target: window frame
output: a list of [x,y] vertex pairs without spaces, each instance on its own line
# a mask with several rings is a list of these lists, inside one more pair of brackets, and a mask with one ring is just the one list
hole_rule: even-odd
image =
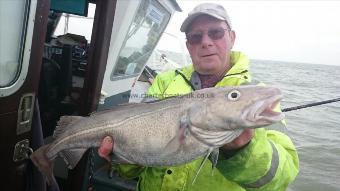
[[13,94],[19,90],[21,88],[27,77],[28,69],[30,60],[31,48],[33,36],[34,22],[37,6],[37,0],[26,0],[25,4],[25,14],[22,34],[21,39],[21,46],[20,48],[18,60],[19,62],[15,76],[11,82],[5,86],[0,87],[0,97],[4,97],[9,96]]
[[[115,63],[111,72],[110,73],[110,81],[117,81],[119,80],[131,78],[139,76],[143,69],[142,69],[136,73],[130,74],[119,75],[115,75],[115,70],[119,60],[119,58],[123,50],[126,46],[127,42],[129,38],[129,33],[131,28],[133,24],[133,22],[131,22],[130,26],[129,26],[122,45],[119,50],[119,52],[115,61]],[[147,61],[144,64],[144,68],[150,58],[152,53],[155,49],[159,41],[169,22],[171,18],[171,12],[169,12],[167,8],[160,2],[156,0],[149,0],[149,5],[153,5],[155,7],[160,7],[166,12],[165,16],[166,14],[168,16],[164,26],[165,26],[160,32],[152,51],[148,57]],[[141,0],[139,3],[137,10],[133,18],[135,18],[138,13],[138,11],[141,7],[144,0]],[[157,6],[154,5],[157,4]]]

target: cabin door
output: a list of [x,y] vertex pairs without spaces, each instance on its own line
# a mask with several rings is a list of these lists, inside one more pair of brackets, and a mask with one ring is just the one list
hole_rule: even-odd
[[39,80],[40,68],[41,64],[50,2],[49,0],[1,0],[0,3],[0,154],[1,158],[0,169],[0,174],[1,190],[26,190],[29,186],[27,183],[31,177],[28,175],[29,161],[27,158],[33,147],[33,130],[32,125],[34,121],[33,117]]

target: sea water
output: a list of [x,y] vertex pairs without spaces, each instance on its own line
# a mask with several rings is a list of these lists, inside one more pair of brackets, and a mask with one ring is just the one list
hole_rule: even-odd
[[[297,148],[300,160],[300,171],[295,181],[289,187],[289,191],[340,191],[340,102],[327,104],[294,111],[286,112],[286,117],[288,132],[286,133],[290,136]],[[282,102],[282,108],[286,108],[299,105],[322,101],[340,97],[340,66],[280,62],[274,61],[268,61],[252,60],[251,69],[254,78],[272,86],[278,87],[283,91],[284,99]]]

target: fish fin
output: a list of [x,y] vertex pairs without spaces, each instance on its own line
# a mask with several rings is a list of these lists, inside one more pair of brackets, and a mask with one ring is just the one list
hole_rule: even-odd
[[166,151],[161,154],[161,157],[165,157],[171,154],[176,152],[185,141],[190,132],[189,130],[189,126],[188,117],[186,113],[185,115],[181,117],[180,122],[180,127],[177,134],[172,138],[166,146],[165,145],[164,151]]
[[209,158],[209,159],[212,163],[212,176],[214,171],[214,170],[217,165],[219,154],[219,149],[217,148],[215,149],[210,153]]
[[47,158],[45,153],[46,153],[50,145],[51,144],[47,144],[42,146],[31,154],[30,157],[30,158],[33,163],[38,169],[46,178],[46,180],[49,185],[53,183],[55,180],[53,174],[53,164],[55,163]]
[[60,135],[66,131],[66,128],[65,127],[74,123],[78,121],[84,117],[80,116],[62,116],[58,122],[57,125],[56,129],[54,130],[53,137],[55,139],[59,137]]
[[84,154],[87,149],[79,148],[78,149],[74,149],[64,150],[60,152],[59,151],[59,155],[62,159],[63,157],[64,162],[65,162],[69,169],[73,169],[77,164]]
[[122,157],[117,156],[116,154],[112,154],[111,157],[111,163],[114,164],[130,164],[133,162],[126,160],[128,159],[125,159]]
[[213,151],[214,149],[213,148],[209,148],[209,149],[205,157],[202,161],[199,167],[199,169],[198,169],[192,182],[192,186],[193,185],[195,181],[198,176],[198,175],[200,172],[206,161],[210,155]]
[[109,167],[108,172],[108,176],[110,179],[113,178],[114,172],[116,169],[114,167],[117,165],[126,164],[130,164],[132,163],[128,161],[123,159],[123,158],[118,157],[117,155],[113,153],[113,154],[110,155],[111,159],[110,169]]
[[54,176],[52,176],[51,179],[48,179],[46,176],[47,183],[49,186],[48,190],[53,191],[60,191],[60,189],[58,184]]
[[163,151],[160,156],[161,158],[165,158],[167,156],[171,155],[171,154],[176,152],[179,149],[180,145],[180,139],[178,135],[177,135],[169,141],[165,147]]
[[160,99],[156,97],[147,97],[143,99],[142,98],[142,103],[155,103],[160,101],[162,99]]

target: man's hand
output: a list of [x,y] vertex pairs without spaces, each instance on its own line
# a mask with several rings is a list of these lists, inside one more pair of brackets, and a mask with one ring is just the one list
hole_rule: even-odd
[[231,142],[227,144],[226,144],[221,148],[226,152],[240,149],[250,142],[252,138],[253,138],[255,134],[255,130],[253,129],[245,129],[241,134],[240,136],[236,138]]
[[106,136],[102,141],[100,146],[98,150],[98,155],[103,158],[104,158],[110,162],[111,160],[110,154],[112,153],[113,149],[113,140],[110,136]]

